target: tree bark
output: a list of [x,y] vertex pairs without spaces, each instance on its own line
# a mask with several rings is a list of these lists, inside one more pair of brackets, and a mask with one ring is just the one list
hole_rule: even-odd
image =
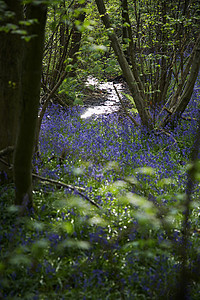
[[[21,89],[21,70],[23,54],[22,44],[22,40],[18,34],[14,34],[10,31],[8,32],[0,31],[0,100],[0,118],[1,122],[0,131],[0,150],[11,146],[15,145],[18,123],[19,105]],[[22,20],[23,16],[23,12],[22,8],[21,1],[17,0],[16,1],[9,0],[5,1],[6,6],[5,9],[0,16],[0,27],[6,26],[7,22],[17,26],[19,20]],[[13,153],[8,153],[4,159],[9,166],[13,161]],[[7,173],[11,173],[6,166],[0,163],[0,172],[3,171]],[[13,16],[11,20],[5,17],[6,10],[12,12]]]
[[30,41],[25,46],[25,51],[22,76],[22,94],[20,106],[21,108],[19,120],[19,127],[14,158],[14,177],[16,192],[15,205],[25,205],[31,208],[32,206],[32,158],[35,142],[35,136],[38,114],[40,94],[40,88],[42,64],[43,49],[47,7],[43,4],[29,4],[27,7],[27,18],[38,20],[34,24],[30,25],[28,29],[29,30],[28,34],[32,36]]
[[146,101],[142,98],[138,84],[136,80],[124,55],[123,51],[121,47],[118,39],[111,25],[109,16],[106,10],[103,0],[95,0],[96,3],[102,20],[108,32],[109,37],[111,41],[111,44],[116,56],[123,73],[123,74],[126,79],[128,85],[131,92],[142,123],[144,126],[150,129],[153,129],[153,124],[151,116],[148,109]]

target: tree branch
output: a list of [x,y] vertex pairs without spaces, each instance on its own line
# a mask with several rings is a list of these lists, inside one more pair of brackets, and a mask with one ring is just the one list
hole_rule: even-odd
[[0,153],[0,157],[2,157],[11,153],[14,151],[14,146],[8,146],[8,147],[1,150]]
[[63,183],[63,182],[52,179],[46,178],[33,173],[32,174],[33,177],[42,181],[45,181],[50,183],[51,184],[52,184],[66,188],[68,188],[72,190],[77,192],[78,194],[84,198],[94,206],[96,206],[98,208],[102,208],[102,207],[85,195],[80,191],[78,190],[85,190],[84,188],[78,187],[73,186],[68,184]]

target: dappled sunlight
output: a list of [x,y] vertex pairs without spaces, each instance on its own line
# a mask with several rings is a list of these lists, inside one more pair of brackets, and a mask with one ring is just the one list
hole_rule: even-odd
[[[91,117],[97,117],[100,115],[113,113],[118,111],[120,106],[120,102],[118,97],[113,86],[113,82],[111,81],[104,82],[100,82],[96,79],[91,76],[89,76],[87,82],[86,81],[86,86],[92,86],[93,88],[97,88],[101,91],[105,93],[106,93],[105,99],[102,103],[101,105],[93,105],[92,100],[91,98],[91,107],[87,107],[85,111],[82,113],[81,118],[83,119]],[[121,83],[117,83],[119,84],[115,84],[115,86],[119,92],[122,91],[123,88]]]

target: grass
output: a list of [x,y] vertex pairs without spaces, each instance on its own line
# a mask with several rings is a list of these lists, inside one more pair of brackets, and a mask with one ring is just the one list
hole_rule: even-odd
[[[182,230],[185,190],[187,178],[186,174],[197,125],[195,120],[181,122],[175,131],[168,135],[162,134],[148,133],[137,128],[126,119],[119,121],[117,113],[95,119],[81,119],[82,108],[74,107],[66,111],[53,104],[47,111],[42,124],[40,143],[41,156],[34,159],[34,172],[48,178],[52,178],[80,188],[82,193],[100,205],[101,209],[94,207],[83,197],[69,188],[63,188],[40,181],[34,181],[34,211],[27,216],[20,216],[16,207],[12,205],[14,194],[12,185],[0,185],[1,202],[0,247],[0,298],[5,299],[137,299],[175,299],[176,290],[178,285],[181,261]],[[199,266],[200,262],[199,249],[199,182],[197,181],[192,195],[193,203],[190,219],[190,234],[188,250],[189,290],[188,299],[199,299]],[[198,107],[198,92],[196,91],[185,115],[195,117]]]

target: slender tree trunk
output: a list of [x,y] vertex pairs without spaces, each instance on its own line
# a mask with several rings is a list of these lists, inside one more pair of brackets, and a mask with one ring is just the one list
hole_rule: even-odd
[[196,80],[199,73],[200,65],[200,35],[199,37],[194,50],[194,54],[191,65],[190,73],[187,80],[184,88],[181,94],[177,95],[175,94],[177,98],[177,102],[171,114],[166,117],[163,121],[161,125],[163,127],[164,127],[169,124],[173,128],[176,122],[180,117],[186,108],[191,98]]
[[[0,150],[15,145],[18,122],[19,104],[21,88],[21,70],[23,54],[22,47],[22,40],[18,34],[14,34],[10,32],[6,32],[0,31],[0,118],[1,122],[0,129]],[[22,10],[21,1],[17,0],[16,1],[9,0],[5,1],[6,6],[4,11],[0,15],[0,26],[6,26],[6,23],[11,23],[15,25],[18,25],[19,20],[22,20]],[[13,161],[13,154],[10,152],[4,156],[4,160],[9,166]],[[0,172],[4,171],[9,174],[9,169],[4,165],[0,163]],[[5,11],[9,11],[13,13],[13,19],[6,18]]]
[[[77,59],[77,54],[80,48],[82,36],[82,32],[79,30],[78,29],[74,23],[73,27],[72,36],[71,47],[69,51],[68,57],[73,59],[71,65],[72,63],[73,68],[69,75],[69,77],[73,77],[77,75],[76,74],[75,66],[77,62],[78,58]],[[81,12],[76,19],[76,21],[80,22],[81,24],[84,22],[86,14],[84,13],[86,12]],[[78,7],[85,8],[87,4],[87,2],[84,2],[82,5],[78,4],[75,5],[74,9],[77,9]]]
[[130,58],[132,69],[133,74],[136,81],[138,85],[139,90],[142,98],[145,99],[144,92],[144,86],[139,75],[138,69],[137,67],[135,53],[134,48],[134,44],[133,39],[131,22],[129,16],[128,0],[121,0],[122,6],[122,20],[128,24],[125,28],[124,26],[122,27],[126,29],[125,30],[123,36],[123,38],[128,38],[129,40],[129,45],[127,51],[127,55],[131,57]]
[[26,43],[22,77],[22,87],[21,108],[19,122],[19,130],[17,138],[16,147],[14,158],[14,177],[16,192],[15,205],[27,205],[28,207],[32,207],[32,158],[35,142],[35,134],[37,122],[40,94],[40,87],[42,64],[44,37],[46,18],[46,5],[42,4],[29,4],[27,7],[27,18],[38,20],[33,25],[29,26],[29,35],[33,36],[29,42]]
[[128,44],[130,43],[127,41],[129,37],[128,30],[128,26],[130,25],[128,21],[129,21],[128,14],[128,5],[127,0],[121,0],[122,18],[122,38],[123,44],[126,48],[124,52],[125,56],[127,60],[128,61],[129,61],[130,55],[130,49]]
[[95,0],[96,3],[102,20],[108,32],[109,37],[111,41],[111,44],[116,56],[123,73],[133,97],[134,101],[143,125],[150,129],[154,128],[153,127],[152,119],[145,101],[142,97],[136,80],[124,55],[123,51],[121,47],[118,39],[111,25],[109,16],[106,10],[103,0]]

